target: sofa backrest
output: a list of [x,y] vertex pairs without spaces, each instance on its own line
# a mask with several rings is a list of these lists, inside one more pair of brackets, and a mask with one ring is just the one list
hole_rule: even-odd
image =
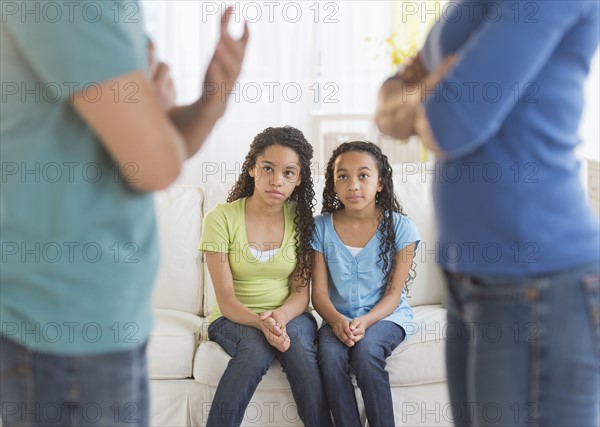
[[[154,308],[165,308],[188,312],[202,316],[209,316],[214,306],[214,291],[212,283],[201,254],[198,250],[203,215],[217,204],[224,203],[233,182],[211,182],[200,187],[186,186],[173,186],[155,195],[155,202],[161,251],[161,261],[155,285],[153,304]],[[436,263],[435,247],[437,240],[437,235],[431,198],[430,180],[424,180],[423,174],[397,167],[394,177],[395,192],[405,212],[416,224],[422,238],[420,247],[415,259],[416,267],[416,277],[411,286],[408,302],[413,306],[432,304],[440,304],[442,297],[441,287],[442,277],[440,270]],[[316,213],[320,212],[324,180],[322,176],[315,176]]]
[[154,197],[160,248],[160,262],[155,284],[153,296],[153,307],[177,310],[203,316],[202,304],[204,297],[204,275],[198,248],[201,231],[204,201],[205,197],[203,188],[187,186],[172,186],[167,189],[156,193]]
[[394,187],[398,200],[404,211],[415,223],[421,237],[421,242],[414,260],[416,265],[416,277],[410,288],[408,296],[408,301],[411,306],[415,306],[431,304],[440,304],[442,299],[442,288],[443,278],[441,270],[437,262],[436,246],[437,242],[437,229],[431,191],[431,177],[421,173],[401,173],[402,168],[393,168],[397,172],[394,176]]

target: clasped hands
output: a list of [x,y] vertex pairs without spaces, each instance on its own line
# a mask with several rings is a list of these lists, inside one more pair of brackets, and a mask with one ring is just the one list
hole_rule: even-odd
[[[260,328],[270,345],[282,352],[288,351],[290,345],[290,340],[286,328],[287,320],[283,314],[277,310],[268,310],[259,315],[261,321]],[[358,317],[351,320],[343,318],[339,321],[332,324],[332,330],[337,338],[348,347],[352,347],[364,337],[368,325],[363,317]]]
[[286,326],[288,321],[285,315],[281,311],[276,309],[277,310],[267,310],[259,315],[260,321],[260,328],[270,345],[283,353],[288,350],[291,344],[290,339],[287,333]]
[[351,320],[349,320],[344,317],[331,325],[333,332],[338,339],[348,347],[352,347],[364,337],[367,326],[365,319],[362,317],[357,317]]

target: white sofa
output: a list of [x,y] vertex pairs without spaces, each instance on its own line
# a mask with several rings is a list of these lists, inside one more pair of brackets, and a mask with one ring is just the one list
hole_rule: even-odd
[[[231,183],[211,183],[198,187],[174,186],[157,194],[155,198],[161,249],[161,262],[154,293],[154,327],[148,347],[151,399],[151,421],[153,426],[205,426],[212,396],[230,357],[218,345],[207,340],[208,317],[214,304],[214,293],[211,281],[198,248],[203,214],[216,204],[224,202]],[[397,348],[387,361],[397,425],[451,425],[451,410],[448,398],[444,357],[446,314],[442,306],[442,276],[435,262],[436,233],[428,181],[412,167],[405,169],[411,173],[395,174],[395,187],[398,198],[406,213],[416,222],[422,237],[421,247],[416,257],[417,275],[408,298],[415,312],[415,334]],[[262,426],[302,425],[287,381],[279,363],[275,361],[260,384],[247,409],[242,425]],[[320,211],[323,177],[315,178],[316,210]]]

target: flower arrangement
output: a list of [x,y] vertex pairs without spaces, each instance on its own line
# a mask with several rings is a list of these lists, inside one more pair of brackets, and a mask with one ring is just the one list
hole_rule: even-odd
[[398,33],[392,32],[385,40],[388,50],[388,54],[391,60],[391,64],[395,69],[397,67],[416,55],[418,51],[417,42],[416,44],[417,34],[412,34],[408,39],[408,43],[404,40],[400,40]]
[[[389,58],[391,67],[395,73],[397,68],[409,59],[417,54],[418,50],[418,45],[416,41],[418,38],[416,33],[411,34],[410,37],[402,36],[396,32],[392,32],[384,41],[379,40],[378,45],[383,48],[385,56]],[[366,40],[371,43],[374,39],[369,37]]]

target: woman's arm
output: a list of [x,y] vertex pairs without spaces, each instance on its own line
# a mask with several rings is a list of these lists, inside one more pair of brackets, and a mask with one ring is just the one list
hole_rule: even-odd
[[351,325],[356,334],[364,333],[367,328],[391,314],[398,306],[400,302],[405,283],[408,277],[415,253],[415,244],[413,243],[404,248],[396,255],[394,271],[390,285],[387,287],[384,295],[376,305],[365,315],[352,320]]
[[377,106],[375,119],[378,127],[382,133],[400,139],[406,139],[415,134],[422,138],[427,148],[435,152],[440,152],[433,137],[421,132],[428,126],[424,112],[423,103],[428,93],[432,91],[443,77],[448,73],[455,61],[455,56],[449,56],[439,68],[429,75],[422,64],[418,53],[405,68],[393,78],[386,80],[380,89]]
[[378,127],[383,134],[392,136],[398,139],[408,139],[414,132],[413,126],[417,104],[420,103],[420,86],[428,74],[423,66],[419,53],[406,64],[402,70],[398,72],[395,76],[386,80],[381,87],[379,93],[375,118]]
[[328,290],[328,282],[326,261],[322,253],[314,250],[314,257],[312,277],[312,302],[314,307],[321,317],[331,326],[334,333],[339,340],[350,347],[354,345],[355,340],[350,328],[350,321],[344,316],[336,310],[329,297]]

